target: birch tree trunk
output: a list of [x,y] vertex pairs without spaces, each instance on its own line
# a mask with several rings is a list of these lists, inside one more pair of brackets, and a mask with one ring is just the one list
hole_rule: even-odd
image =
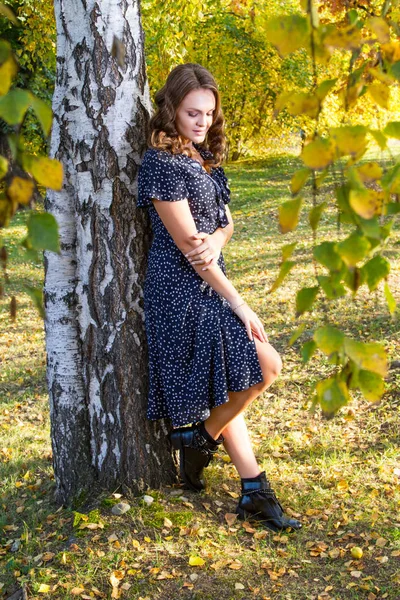
[[[146,211],[135,210],[136,178],[143,153],[151,107],[145,67],[139,0],[55,0],[57,31],[57,77],[53,103],[54,116],[51,143],[51,155],[62,162],[64,169],[64,184],[61,192],[48,192],[45,208],[55,216],[59,224],[61,253],[45,252],[45,326],[52,443],[57,502],[67,505],[94,488],[139,492],[145,489],[176,481],[176,468],[166,436],[166,424],[149,422],[145,416],[148,385],[147,349],[145,336],[142,287],[146,270],[151,228]],[[112,53],[114,35],[123,45],[122,67]]]

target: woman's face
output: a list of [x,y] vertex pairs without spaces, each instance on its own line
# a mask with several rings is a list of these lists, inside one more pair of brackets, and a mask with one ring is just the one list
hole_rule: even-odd
[[176,112],[175,125],[179,134],[189,139],[193,142],[200,143],[204,140],[207,132],[212,124],[215,107],[215,98],[213,92],[208,89],[197,89],[188,93],[182,101]]

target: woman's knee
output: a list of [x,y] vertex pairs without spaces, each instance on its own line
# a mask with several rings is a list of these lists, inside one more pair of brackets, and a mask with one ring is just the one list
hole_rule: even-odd
[[262,390],[263,391],[272,384],[275,379],[280,375],[283,365],[282,360],[278,352],[269,343],[256,341],[256,345],[260,364],[263,374],[263,381],[259,384]]

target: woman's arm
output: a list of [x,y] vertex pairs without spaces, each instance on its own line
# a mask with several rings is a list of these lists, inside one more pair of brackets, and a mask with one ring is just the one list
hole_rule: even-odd
[[[179,201],[170,202],[153,199],[153,203],[164,225],[176,244],[183,254],[185,254],[203,243],[202,240],[196,240],[190,238],[197,233],[197,229],[191,213],[187,199]],[[206,271],[202,271],[202,264],[193,264],[192,267],[216,292],[222,296],[234,307],[244,301],[239,293],[225,275],[217,263]],[[232,217],[227,210],[228,218],[231,222]],[[225,228],[217,228],[223,231],[232,225],[229,225]]]
[[225,206],[226,213],[230,224],[223,228],[219,227],[213,232],[212,236],[218,237],[221,247],[224,247],[228,243],[232,236],[234,230],[234,226],[232,216],[228,205]]

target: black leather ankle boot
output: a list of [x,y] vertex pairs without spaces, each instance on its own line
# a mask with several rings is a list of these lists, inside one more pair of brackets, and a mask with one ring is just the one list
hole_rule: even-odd
[[303,526],[298,520],[286,517],[283,512],[283,508],[276,497],[275,493],[266,477],[265,470],[255,478],[241,479],[242,494],[237,507],[236,512],[242,520],[253,519],[261,522],[268,528],[276,532],[291,528],[297,530]]
[[202,476],[203,469],[209,464],[218,447],[224,440],[221,434],[216,441],[209,435],[204,426],[203,421],[190,427],[186,427],[174,429],[170,435],[170,439],[174,448],[180,451],[180,476],[185,483],[192,491],[199,492],[203,490],[205,486]]

